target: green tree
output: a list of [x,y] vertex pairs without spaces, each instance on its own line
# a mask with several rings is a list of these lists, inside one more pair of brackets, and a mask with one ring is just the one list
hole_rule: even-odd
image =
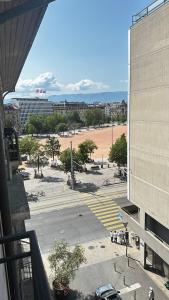
[[77,111],[73,111],[75,112],[71,112],[67,114],[66,119],[69,123],[73,123],[71,122],[77,123],[81,123],[82,122],[79,114]]
[[115,144],[113,144],[110,150],[109,157],[109,161],[114,162],[116,162],[118,166],[125,166],[127,163],[127,143],[125,134],[122,134],[120,138],[118,138]]
[[[65,149],[62,153],[61,151],[60,160],[62,163],[64,172],[66,173],[71,172],[71,152],[70,148]],[[78,153],[77,153],[74,148],[72,151],[73,161],[74,170],[77,171],[81,170],[80,169],[80,161]]]
[[93,108],[95,109],[90,109],[86,111],[85,116],[85,122],[86,126],[91,126],[91,125],[95,126],[96,125],[100,125],[104,123],[105,117],[104,113],[101,109],[97,108]]
[[52,273],[53,281],[53,287],[57,289],[63,289],[69,285],[70,281],[74,279],[75,277],[76,272],[82,263],[86,263],[86,259],[84,255],[84,249],[82,246],[78,245],[74,246],[74,249],[70,248],[70,247],[66,241],[62,240],[63,241],[57,241],[54,246],[52,250],[50,255],[48,257],[49,262]]
[[61,123],[56,126],[56,131],[57,133],[64,132],[68,130],[68,125],[65,123]]
[[60,123],[64,123],[65,120],[63,116],[60,114],[56,112],[55,113],[48,115],[47,118],[46,123],[47,121],[47,127],[48,127],[50,132],[55,132],[56,128],[56,126]]
[[54,159],[55,156],[59,156],[60,154],[60,148],[61,146],[59,142],[55,137],[50,137],[52,138],[49,138],[45,146],[45,148],[46,154]]
[[19,141],[19,146],[21,154],[25,154],[29,155],[29,158],[31,155],[35,155],[35,154],[38,150],[40,145],[39,145],[38,141],[35,138],[27,136],[22,138]]
[[88,162],[89,160],[89,154],[91,158],[91,154],[94,153],[94,150],[97,149],[97,145],[91,140],[85,140],[83,143],[79,144],[78,148],[79,148],[78,152],[79,156],[80,159],[83,164]]

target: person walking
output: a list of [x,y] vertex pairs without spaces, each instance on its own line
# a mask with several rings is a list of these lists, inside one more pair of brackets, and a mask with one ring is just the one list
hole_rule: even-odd
[[118,233],[118,240],[121,245],[122,243],[122,233],[121,229]]
[[116,244],[117,242],[117,232],[115,230],[113,234],[113,239]]
[[154,296],[154,292],[152,287],[150,287],[149,290],[149,300],[154,300],[155,299]]
[[110,237],[112,244],[113,242],[113,233],[114,232],[110,231]]

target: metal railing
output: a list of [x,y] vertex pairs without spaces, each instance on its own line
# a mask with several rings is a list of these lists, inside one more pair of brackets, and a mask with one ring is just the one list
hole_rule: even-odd
[[[29,231],[22,234],[18,234],[10,236],[0,237],[0,245],[5,245],[11,243],[15,243],[15,253],[11,256],[4,257],[0,259],[0,264],[15,264],[17,267],[19,276],[17,277],[18,282],[20,298],[21,300],[27,299],[34,300],[51,300],[51,294],[49,285],[43,263],[35,232],[33,231]],[[11,297],[11,299],[15,299],[15,297]]]
[[157,0],[155,1],[151,4],[145,8],[137,14],[133,16],[132,17],[132,25],[136,24],[139,21],[146,16],[147,16],[168,2],[169,2],[169,0]]

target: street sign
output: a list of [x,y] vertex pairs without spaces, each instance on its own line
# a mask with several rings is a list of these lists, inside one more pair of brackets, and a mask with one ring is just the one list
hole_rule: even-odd
[[118,213],[118,217],[122,222],[123,218],[123,215],[120,213]]

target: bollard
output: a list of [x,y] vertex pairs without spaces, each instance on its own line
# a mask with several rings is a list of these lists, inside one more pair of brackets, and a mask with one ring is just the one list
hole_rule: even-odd
[[130,266],[129,263],[129,256],[128,259],[128,268]]
[[136,291],[134,291],[134,300],[136,300]]
[[124,285],[126,285],[125,278],[125,276],[123,276],[123,281]]
[[114,263],[114,271],[116,272],[117,271],[116,267],[116,263]]

